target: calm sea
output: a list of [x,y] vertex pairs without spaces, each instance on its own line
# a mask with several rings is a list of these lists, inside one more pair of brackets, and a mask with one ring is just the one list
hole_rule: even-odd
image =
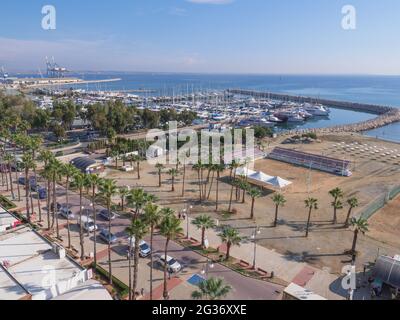
[[[73,88],[83,88],[93,90],[137,90],[141,89],[154,90],[150,95],[165,95],[180,94],[194,91],[221,90],[231,88],[238,88],[294,94],[347,101],[395,106],[400,108],[400,77],[394,76],[334,76],[266,75],[227,75],[193,74],[155,73],[81,73],[73,75],[89,80],[121,78],[121,82],[103,83],[75,86]],[[315,121],[310,121],[299,127],[313,128],[343,124],[370,119],[373,115],[336,109],[332,109],[330,119],[319,119]],[[400,122],[368,133],[372,136],[400,142]]]

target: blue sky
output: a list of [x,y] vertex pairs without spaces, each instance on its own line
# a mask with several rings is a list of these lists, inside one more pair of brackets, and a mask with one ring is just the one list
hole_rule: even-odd
[[[33,70],[44,69],[44,56],[55,56],[59,63],[73,70],[96,70],[171,72],[244,73],[291,74],[400,74],[400,1],[396,0],[149,0],[80,1],[76,0],[53,0],[43,1],[5,0],[1,2],[0,37],[0,65],[5,65],[9,71]],[[53,4],[57,10],[57,30],[48,31],[41,29],[42,5]],[[355,6],[357,13],[357,30],[346,31],[341,28],[342,7],[347,4]]]

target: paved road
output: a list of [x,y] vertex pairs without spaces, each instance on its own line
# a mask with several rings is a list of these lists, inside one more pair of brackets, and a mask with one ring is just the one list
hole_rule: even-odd
[[[209,276],[221,277],[234,289],[227,299],[262,300],[274,300],[279,298],[279,292],[282,292],[283,287],[243,276],[219,264],[215,264],[214,268],[209,270]],[[125,257],[127,246],[127,236],[125,230],[130,223],[130,219],[123,216],[119,216],[112,223],[112,231],[118,238],[119,242],[113,246],[113,256],[112,260],[117,264],[115,275],[123,281],[127,283],[128,275],[127,269],[128,263]],[[183,265],[183,269],[178,276],[186,284],[188,279],[195,274],[200,274],[206,263],[206,258],[174,242],[170,242],[169,250],[169,254],[176,259]],[[146,258],[141,260],[141,269],[140,273],[144,278],[142,287],[148,286],[148,277],[150,265],[150,259]],[[79,250],[79,229],[76,221],[71,223],[72,242],[74,247]],[[157,235],[154,240],[153,245],[153,253],[160,253],[164,251],[165,243],[165,239],[161,236]],[[69,200],[72,212],[77,216],[79,211],[79,196],[74,193],[70,193]],[[86,253],[93,252],[93,234],[85,238],[85,247]],[[103,251],[108,247],[98,238],[97,253],[102,253],[103,263],[107,258]],[[65,204],[65,189],[60,186],[57,189],[58,199],[59,203]],[[108,223],[101,218],[97,218],[99,229],[108,228]],[[64,238],[64,243],[66,246],[66,230],[64,229],[60,232]],[[87,209],[90,203],[89,199],[84,199],[83,204]],[[97,205],[95,210],[98,212],[104,208]],[[60,218],[60,224],[66,223],[66,219]],[[162,277],[162,270],[158,270],[158,278]],[[177,296],[182,299],[188,296]],[[179,286],[174,290],[179,291]],[[149,238],[146,239],[149,243]]]

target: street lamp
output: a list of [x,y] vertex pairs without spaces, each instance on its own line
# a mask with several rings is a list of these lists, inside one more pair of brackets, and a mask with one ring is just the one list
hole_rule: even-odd
[[207,260],[206,265],[205,263],[203,270],[202,268],[201,274],[205,276],[206,280],[208,278],[208,274],[210,270],[210,269],[214,269],[215,264],[214,266],[213,260],[212,262],[208,257]]
[[256,269],[256,265],[257,247],[257,235],[260,235],[261,233],[261,232],[260,228],[256,226],[254,229],[253,233],[251,237],[252,241],[253,239],[254,247],[253,264],[253,268],[254,270]]

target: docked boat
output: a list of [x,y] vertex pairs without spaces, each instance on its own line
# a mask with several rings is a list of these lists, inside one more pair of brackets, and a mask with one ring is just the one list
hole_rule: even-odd
[[319,104],[314,105],[307,103],[302,106],[302,107],[305,111],[315,116],[328,116],[330,113],[330,109],[322,105],[317,105]]

